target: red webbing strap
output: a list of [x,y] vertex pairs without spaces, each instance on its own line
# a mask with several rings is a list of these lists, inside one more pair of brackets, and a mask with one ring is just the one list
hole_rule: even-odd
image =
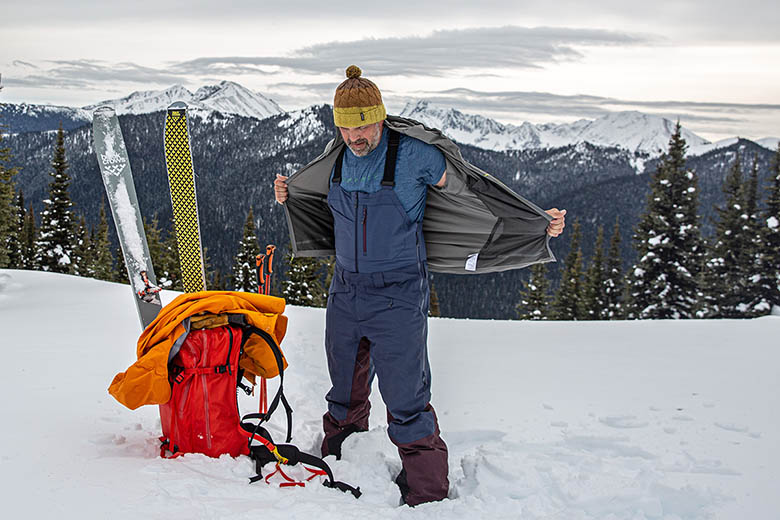
[[301,487],[305,487],[305,483],[310,481],[319,476],[327,476],[326,472],[320,469],[312,469],[306,466],[303,468],[312,474],[303,481],[297,481],[285,473],[278,462],[275,464],[275,470],[269,474],[264,478],[265,482],[270,485],[270,478],[274,475],[278,473],[286,482],[279,483],[279,487],[292,487],[296,486]]
[[263,414],[267,413],[268,409],[268,403],[267,382],[266,378],[262,377],[261,376],[259,384],[260,389],[259,396],[259,413]]

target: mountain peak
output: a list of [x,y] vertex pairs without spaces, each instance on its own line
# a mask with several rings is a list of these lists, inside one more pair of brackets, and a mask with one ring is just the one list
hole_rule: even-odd
[[214,111],[226,114],[246,116],[261,119],[285,112],[274,101],[261,94],[252,91],[235,82],[222,80],[219,84],[202,86],[194,93],[183,86],[178,84],[159,91],[137,91],[123,98],[104,101],[100,103],[83,107],[86,110],[93,110],[99,106],[106,105],[113,106],[118,114],[139,114],[163,111],[172,103],[176,101],[183,101],[193,108],[209,112]]
[[[438,128],[451,138],[462,143],[497,151],[537,148],[553,148],[586,142],[600,146],[623,148],[631,152],[657,156],[667,148],[669,140],[675,129],[675,123],[660,116],[634,111],[625,111],[608,113],[594,120],[581,120],[564,124],[534,124],[526,122],[519,126],[504,124],[483,116],[464,114],[452,108],[439,107],[427,100],[407,103],[400,115],[421,121],[425,125]],[[693,150],[710,143],[683,127],[682,135]]]

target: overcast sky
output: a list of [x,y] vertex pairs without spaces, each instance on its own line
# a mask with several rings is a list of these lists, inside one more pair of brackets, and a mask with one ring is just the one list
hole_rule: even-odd
[[117,4],[103,1],[4,1],[0,21],[0,66],[3,88],[0,101],[81,106],[126,95],[135,90],[153,90],[181,84],[192,90],[227,78],[267,95],[289,110],[332,101],[334,87],[344,78],[344,69],[354,62],[382,89],[389,112],[399,112],[407,100],[423,98],[508,123],[566,122],[582,118],[592,119],[611,111],[638,110],[681,120],[682,124],[706,138],[780,136],[780,2],[719,0],[632,2],[627,0],[557,1],[445,1],[345,2],[338,0],[293,2],[237,1],[223,2],[144,0]]

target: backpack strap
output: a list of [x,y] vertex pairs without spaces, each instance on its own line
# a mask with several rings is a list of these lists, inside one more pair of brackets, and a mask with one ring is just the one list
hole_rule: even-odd
[[287,433],[286,442],[290,441],[292,437],[292,409],[283,393],[283,387],[284,369],[282,353],[272,336],[265,331],[248,324],[245,328],[245,334],[243,339],[244,343],[250,334],[257,334],[267,343],[273,354],[277,364],[280,380],[278,389],[268,408],[267,412],[263,413],[254,413],[245,415],[241,420],[252,419],[260,419],[255,430],[250,437],[249,442],[250,446],[257,430],[262,423],[268,420],[281,402],[285,409],[287,417]]
[[[251,484],[263,479],[262,470],[263,466],[270,462],[276,462],[278,470],[280,464],[293,466],[299,463],[314,467],[324,472],[328,479],[322,483],[327,487],[337,489],[343,492],[350,492],[356,499],[363,495],[359,488],[334,479],[331,468],[322,458],[300,451],[298,447],[290,444],[282,444],[274,445],[269,432],[258,425],[254,428],[253,434],[262,444],[250,446],[250,457],[255,461],[257,474],[249,479]],[[243,423],[242,427],[246,429],[252,425]],[[289,483],[285,485],[303,485],[301,483]],[[285,479],[292,482],[292,480],[281,472]],[[316,476],[319,472],[311,470]]]
[[381,182],[381,186],[394,187],[395,185],[395,170],[400,139],[400,134],[396,131],[388,128],[388,144],[385,161],[385,166],[383,178]]

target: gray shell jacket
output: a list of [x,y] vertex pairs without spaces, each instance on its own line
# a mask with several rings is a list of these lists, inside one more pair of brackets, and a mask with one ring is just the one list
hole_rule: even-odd
[[[555,261],[546,230],[551,217],[538,207],[512,191],[497,179],[465,161],[456,145],[437,130],[428,128],[414,120],[390,116],[384,122],[387,127],[437,147],[443,153],[446,162],[447,180],[444,188],[428,187],[423,224],[429,270],[436,272],[462,274],[487,273],[527,267],[532,264]],[[323,154],[288,178],[288,198],[284,205],[294,254],[302,256],[321,256],[334,255],[334,223],[327,201],[330,175],[339,152],[345,144],[340,134],[329,142]]]

